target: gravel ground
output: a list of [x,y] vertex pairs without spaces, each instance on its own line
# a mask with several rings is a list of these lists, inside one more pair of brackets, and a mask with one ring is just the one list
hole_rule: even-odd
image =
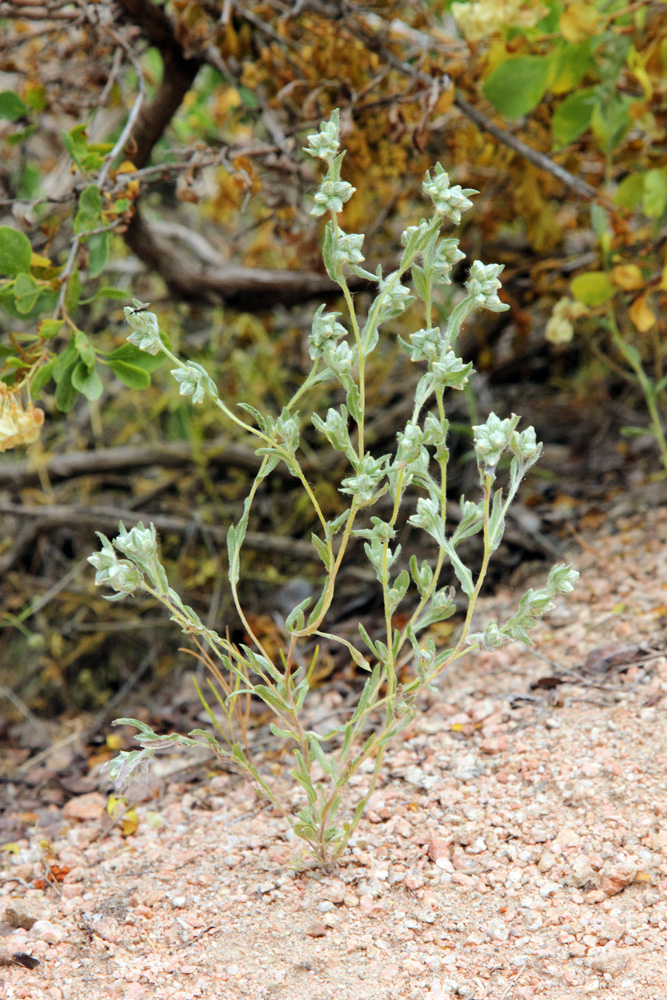
[[[75,796],[62,810],[59,831],[47,845],[39,829],[0,854],[0,986],[8,998],[183,1000],[194,998],[298,1000],[484,1000],[519,1000],[599,997],[608,1000],[664,1000],[667,996],[667,720],[667,509],[613,516],[604,529],[580,535],[571,556],[582,575],[577,591],[554,610],[535,634],[537,648],[511,647],[462,662],[386,757],[384,778],[339,869],[296,873],[286,867],[295,850],[281,818],[258,803],[235,775],[217,775],[192,785],[176,777],[161,780],[158,793],[138,804],[139,827],[129,836],[108,827],[104,793]],[[523,590],[486,599],[479,618],[504,620]],[[321,709],[336,710],[336,691],[320,693]],[[32,970],[23,955],[39,961]]]

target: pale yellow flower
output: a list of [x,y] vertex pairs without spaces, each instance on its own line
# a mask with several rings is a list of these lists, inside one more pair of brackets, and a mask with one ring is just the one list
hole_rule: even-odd
[[19,396],[4,388],[0,390],[2,401],[0,405],[0,452],[4,452],[21,445],[31,444],[38,440],[45,416],[43,410],[36,408],[30,401],[25,409]]
[[556,344],[565,344],[570,342],[574,335],[574,328],[573,321],[588,313],[587,306],[563,296],[556,304],[546,325],[545,332],[545,338],[550,342]]
[[475,0],[469,3],[452,3],[452,14],[457,24],[467,41],[474,43],[493,35],[508,27],[519,27],[528,28],[533,26],[546,14],[546,9],[541,2],[517,0]]

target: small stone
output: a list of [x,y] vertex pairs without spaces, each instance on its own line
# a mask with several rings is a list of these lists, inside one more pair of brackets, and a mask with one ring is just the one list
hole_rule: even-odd
[[423,963],[411,958],[406,958],[403,964],[403,967],[408,974],[412,976],[422,974],[427,970]]
[[506,942],[509,938],[509,929],[505,922],[499,919],[492,919],[488,921],[486,931],[489,938],[494,941]]
[[576,831],[568,828],[565,828],[559,831],[552,845],[555,852],[562,853],[565,849],[578,847],[580,843],[580,838]]
[[508,741],[505,737],[499,736],[487,738],[481,741],[480,748],[485,754],[494,755],[504,752],[508,747]]
[[309,926],[306,932],[308,936],[315,938],[320,938],[326,936],[327,929],[324,923],[320,921],[316,921]]
[[407,889],[414,890],[422,888],[426,882],[423,875],[419,870],[414,870],[407,873],[403,883]]
[[38,920],[45,920],[47,913],[47,909],[43,902],[35,900],[17,899],[5,909],[3,918],[6,923],[15,928],[31,929]]
[[449,851],[450,841],[443,838],[435,838],[427,844],[427,853],[429,858],[435,862],[442,858],[449,858]]
[[624,970],[627,962],[627,956],[623,955],[615,948],[606,948],[601,950],[594,956],[590,956],[590,967],[595,971],[602,974],[608,974],[612,976],[617,976]]
[[557,859],[550,851],[544,851],[541,855],[538,864],[539,871],[544,873],[552,868],[556,863]]
[[600,880],[600,888],[608,898],[620,892],[626,887],[633,882],[637,874],[637,867],[631,863],[622,862],[613,866],[603,869],[602,876]]
[[92,792],[70,799],[65,805],[62,812],[63,817],[67,819],[92,820],[98,820],[104,815],[106,807],[106,800],[99,792]]
[[480,835],[480,831],[478,827],[473,824],[464,824],[464,825],[455,829],[452,834],[452,838],[453,842],[462,846],[467,846],[472,844]]
[[31,929],[31,934],[39,939],[52,944],[56,944],[64,940],[67,935],[65,929],[47,920],[37,920],[33,925]]
[[594,876],[594,871],[587,856],[582,854],[574,858],[571,864],[570,869],[566,876],[567,883],[577,887],[581,887],[591,880]]

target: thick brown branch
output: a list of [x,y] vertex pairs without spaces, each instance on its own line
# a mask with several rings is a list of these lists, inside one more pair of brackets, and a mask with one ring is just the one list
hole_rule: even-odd
[[[177,468],[194,461],[191,446],[185,441],[137,447],[126,446],[95,451],[79,452],[53,456],[43,467],[42,471],[51,482],[89,475],[103,475],[109,473],[123,473],[154,466]],[[204,446],[201,450],[201,457],[210,465],[234,466],[256,474],[263,460],[250,448],[221,439]],[[0,487],[20,488],[40,483],[40,473],[30,461],[0,463]],[[280,471],[279,465],[274,474]]]
[[[29,507],[18,504],[0,503],[0,513],[14,515],[24,519],[30,517],[38,518],[44,528],[67,525],[112,531],[116,530],[120,521],[129,526],[142,522],[152,522],[159,532],[190,533],[196,527],[220,544],[224,544],[227,536],[227,529],[169,515],[137,512],[133,510],[109,506],[89,507],[78,507],[66,505],[54,505]],[[249,549],[275,553],[318,562],[318,556],[310,543],[298,539],[255,532],[247,532],[243,542]]]
[[134,137],[134,148],[127,152],[137,168],[145,166],[155,145],[162,135],[191,87],[202,62],[194,58],[186,58],[176,37],[170,20],[161,8],[149,0],[119,0],[119,5],[129,21],[141,28],[143,34],[161,53],[164,66],[161,84],[152,103],[142,110]]
[[[316,298],[329,298],[341,295],[340,287],[325,275],[310,271],[255,269],[230,266],[218,268],[209,266],[202,261],[193,261],[171,242],[159,239],[137,211],[125,236],[128,246],[146,266],[160,275],[173,295],[183,301],[222,303],[233,308],[250,311],[268,309],[279,304],[287,306],[301,303]],[[349,286],[354,292],[368,286],[365,282],[351,277]]]

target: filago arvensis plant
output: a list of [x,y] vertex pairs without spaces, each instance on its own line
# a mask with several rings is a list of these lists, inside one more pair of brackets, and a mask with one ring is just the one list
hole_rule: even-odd
[[[532,427],[519,432],[517,415],[501,419],[493,413],[472,431],[481,493],[475,501],[461,496],[459,521],[450,527],[447,520],[448,421],[445,414],[445,391],[465,387],[473,368],[457,355],[457,336],[464,321],[475,307],[498,312],[507,308],[498,297],[500,265],[473,262],[463,295],[444,326],[434,325],[433,289],[451,283],[451,270],[463,257],[456,239],[440,237],[444,219],[458,224],[475,191],[451,185],[442,166],[427,174],[422,188],[434,205],[433,217],[405,230],[399,267],[387,276],[362,269],[364,235],[344,233],[336,217],[356,190],[341,178],[338,111],[308,140],[307,153],[322,160],[327,172],[315,196],[312,215],[330,214],[323,237],[323,258],[329,276],[340,286],[348,312],[346,324],[322,306],[315,312],[309,337],[310,373],[279,416],[263,415],[249,404],[240,404],[252,423],[227,407],[203,366],[174,356],[160,337],[156,316],[137,301],[125,310],[133,344],[152,354],[163,352],[170,360],[181,392],[196,404],[208,400],[256,442],[262,465],[247,495],[241,520],[228,528],[229,583],[235,605],[250,642],[237,645],[206,626],[170,586],[160,559],[154,525],[121,529],[113,543],[100,534],[102,549],[88,559],[97,570],[96,582],[114,589],[113,601],[143,590],[167,606],[174,621],[220,664],[229,681],[222,690],[209,681],[211,696],[229,719],[237,699],[256,696],[275,713],[271,731],[277,740],[288,741],[293,761],[292,775],[305,794],[303,807],[295,814],[278,799],[264,773],[253,763],[247,744],[231,739],[198,685],[198,692],[218,735],[204,730],[161,736],[139,720],[119,719],[116,724],[133,725],[140,749],[122,752],[107,766],[119,792],[161,749],[207,745],[219,760],[234,763],[265,798],[282,811],[296,835],[306,843],[311,860],[328,866],[343,854],[379,778],[385,746],[414,718],[420,697],[452,663],[474,648],[494,649],[512,640],[530,643],[528,631],[550,607],[555,596],[572,590],[578,575],[569,565],[553,567],[543,590],[528,590],[506,624],[489,623],[483,632],[472,632],[473,615],[492,555],[502,539],[507,511],[526,472],[542,452]],[[306,599],[293,609],[285,621],[285,649],[273,659],[251,627],[238,598],[241,551],[257,489],[281,461],[307,494],[320,527],[311,540],[324,568],[324,581],[317,601]],[[401,343],[413,362],[427,366],[416,387],[412,415],[397,436],[396,453],[374,456],[365,446],[366,366],[382,328],[416,300],[403,281],[409,276],[425,313],[424,326]],[[368,674],[356,707],[341,724],[322,732],[304,729],[302,718],[315,663],[297,655],[298,644],[323,638],[340,642],[356,665]],[[299,461],[300,423],[296,404],[309,388],[327,379],[340,383],[346,401],[311,420],[317,430],[349,462],[349,473],[337,487],[345,499],[346,511],[328,521]],[[375,573],[383,600],[383,639],[373,639],[359,623],[361,653],[356,645],[323,629],[351,537],[363,537],[365,554]],[[399,515],[408,487],[423,492],[407,521],[437,542],[434,563],[411,556],[408,569],[391,573],[401,551],[395,540]],[[441,651],[426,629],[450,617],[455,611],[454,588],[440,586],[441,570],[448,561],[468,602],[465,620],[452,647]],[[350,272],[375,285],[375,295],[365,318],[357,317],[346,277]],[[482,566],[475,574],[462,560],[457,549],[463,540],[479,532],[483,542]],[[373,515],[356,527],[361,512],[367,512],[387,493],[392,503],[388,520]],[[410,649],[414,659],[414,679],[399,684],[397,662]],[[493,488],[502,457],[510,461],[506,488]],[[353,803],[350,779],[361,769],[368,777]],[[399,630],[391,622],[403,601],[410,609],[407,623]]]

